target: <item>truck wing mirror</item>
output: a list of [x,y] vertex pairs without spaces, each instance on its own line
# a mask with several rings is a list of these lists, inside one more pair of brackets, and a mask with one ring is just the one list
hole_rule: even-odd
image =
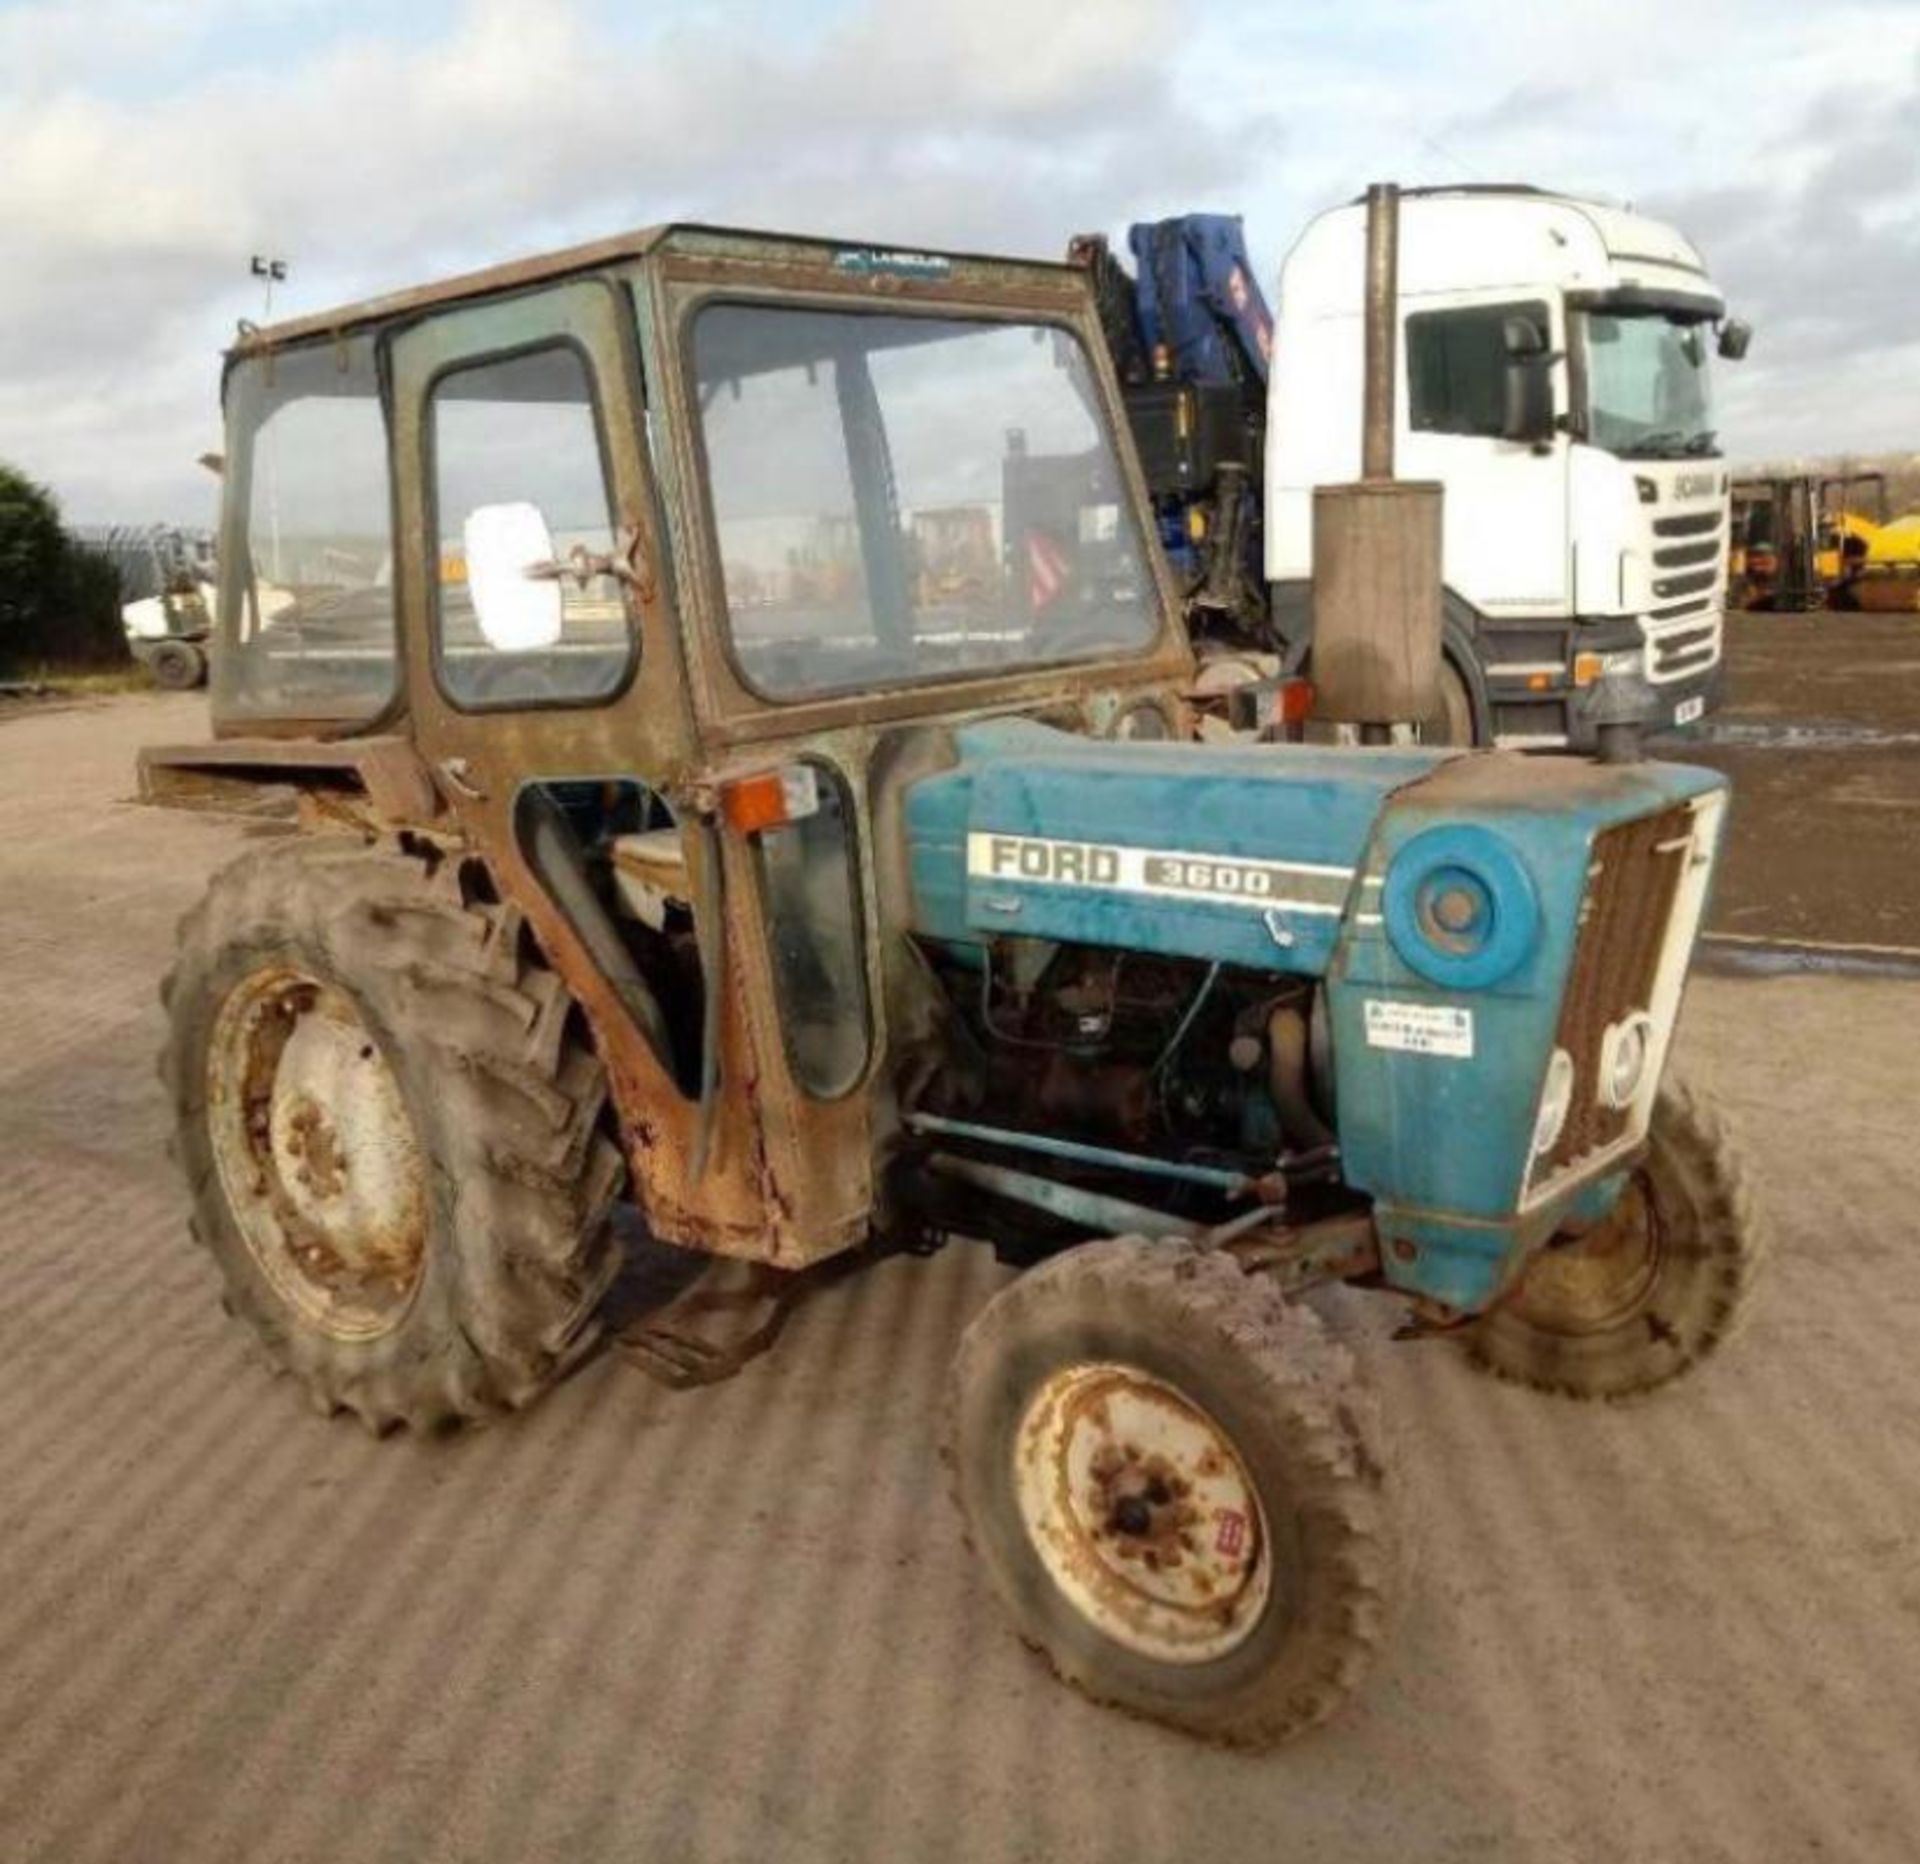
[[1551,440],[1555,432],[1555,418],[1551,355],[1544,350],[1509,356],[1506,370],[1502,436],[1512,442],[1539,446]]
[[1718,354],[1725,359],[1733,362],[1743,359],[1748,351],[1753,333],[1752,325],[1744,319],[1729,316],[1721,323],[1718,339]]
[[1547,334],[1533,317],[1515,314],[1503,319],[1503,338],[1506,354],[1510,360],[1544,356],[1548,348]]
[[551,647],[560,640],[563,628],[562,595],[558,582],[549,573],[555,556],[553,540],[540,507],[525,501],[477,507],[467,515],[463,527],[466,582],[479,631],[489,646],[501,652],[524,652]]

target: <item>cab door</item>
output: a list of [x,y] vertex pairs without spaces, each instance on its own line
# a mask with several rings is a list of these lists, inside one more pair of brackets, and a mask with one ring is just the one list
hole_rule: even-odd
[[[504,896],[519,908],[592,1027],[623,1127],[637,1195],[657,1235],[709,1249],[792,1258],[810,1212],[792,1210],[766,1138],[770,1109],[734,1087],[766,1074],[767,1034],[750,1011],[765,953],[729,931],[739,912],[727,871],[742,862],[709,816],[645,443],[644,400],[631,303],[622,281],[593,276],[429,315],[387,338],[408,702],[417,745],[446,801]],[[648,955],[676,921],[682,933],[668,963]],[[637,894],[657,924],[637,931],[628,913]]]
[[1494,298],[1411,310],[1403,319],[1406,368],[1398,470],[1403,477],[1444,482],[1444,560],[1446,584],[1490,621],[1571,614],[1571,556],[1568,523],[1568,438],[1563,432],[1535,445],[1503,438],[1508,353],[1504,334],[1510,321],[1520,318],[1535,326],[1543,347],[1564,348],[1554,308],[1540,299]]

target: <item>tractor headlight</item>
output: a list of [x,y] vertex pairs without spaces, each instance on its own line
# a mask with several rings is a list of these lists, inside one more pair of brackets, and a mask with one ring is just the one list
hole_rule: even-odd
[[1535,1157],[1548,1153],[1558,1140],[1565,1126],[1572,1101],[1575,1084],[1575,1069],[1571,1055],[1563,1048],[1556,1047],[1551,1055],[1537,1112],[1532,1149]]
[[1500,981],[1527,959],[1537,944],[1540,913],[1532,876],[1516,850],[1500,836],[1475,824],[1437,826],[1413,836],[1395,855],[1388,869],[1383,896],[1384,922],[1393,949],[1409,967],[1434,984],[1451,989],[1480,989]]
[[1614,1109],[1625,1109],[1633,1104],[1644,1082],[1653,1050],[1653,1024],[1650,1015],[1638,1010],[1607,1028],[1601,1042],[1598,1089],[1603,1102]]

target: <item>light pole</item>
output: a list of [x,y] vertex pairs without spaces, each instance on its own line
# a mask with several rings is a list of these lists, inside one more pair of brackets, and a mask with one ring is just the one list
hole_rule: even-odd
[[[270,547],[275,577],[285,575],[281,561],[281,548],[276,469],[273,446],[270,437],[263,461],[269,523]],[[282,259],[254,253],[250,262],[251,275],[262,280],[264,293],[263,324],[271,322],[271,308],[274,283],[286,280],[287,263]]]
[[250,267],[251,275],[263,281],[264,289],[263,323],[271,321],[271,308],[274,283],[285,281],[287,273],[287,263],[282,259],[256,254],[251,257]]

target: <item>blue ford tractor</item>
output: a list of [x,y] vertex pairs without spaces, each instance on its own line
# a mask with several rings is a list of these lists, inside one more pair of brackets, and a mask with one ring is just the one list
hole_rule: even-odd
[[[1370,748],[1197,737],[1193,654],[1082,270],[967,256],[679,226],[620,237],[244,335],[230,356],[212,740],[145,751],[143,793],[174,807],[296,805],[298,827],[220,872],[180,931],[163,1068],[195,1224],[235,1313],[317,1405],[381,1432],[495,1418],[533,1401],[608,1336],[675,1385],[735,1371],[827,1270],[970,1236],[1022,1268],[968,1327],[952,1370],[944,1449],[972,1541],[1019,1632],[1088,1694],[1222,1741],[1271,1744],[1317,1722],[1353,1687],[1390,1625],[1403,1563],[1392,1456],[1352,1353],[1305,1297],[1332,1282],[1377,1291],[1410,1336],[1452,1337],[1479,1366],[1548,1391],[1617,1399],[1666,1385],[1725,1338],[1753,1275],[1754,1234],[1714,1116],[1666,1068],[1726,802],[1716,775],[1652,762],[1530,761],[1391,740],[1431,654],[1381,623],[1412,590],[1431,506],[1391,482],[1330,513],[1319,643],[1327,699]],[[619,1266],[633,1252],[677,1268],[638,1309]],[[1346,551],[1406,508],[1412,545]]]

